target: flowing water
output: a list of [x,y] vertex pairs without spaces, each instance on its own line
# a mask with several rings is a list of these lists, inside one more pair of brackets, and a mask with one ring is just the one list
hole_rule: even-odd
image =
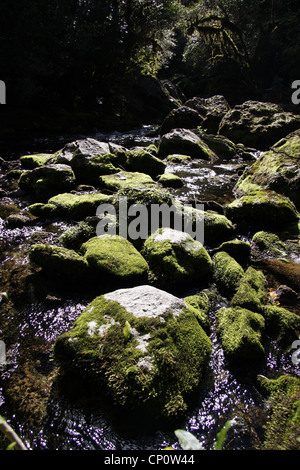
[[[57,336],[70,328],[75,320],[92,299],[87,296],[69,296],[60,292],[34,301],[11,304],[1,301],[0,338],[6,342],[6,362],[0,365],[0,415],[4,416],[31,450],[160,450],[167,446],[179,447],[173,428],[138,420],[126,415],[118,415],[105,404],[92,401],[88,404],[82,400],[83,383],[81,389],[73,390],[72,396],[61,394],[56,384],[57,372],[52,353],[53,344]],[[255,380],[246,372],[239,378],[227,369],[222,350],[216,336],[214,325],[215,312],[222,306],[228,305],[216,290],[210,315],[213,350],[208,374],[205,383],[183,421],[175,426],[191,431],[207,449],[211,448],[216,434],[228,419],[236,418],[236,424],[230,432],[229,449],[253,449],[259,442],[265,417],[263,409],[264,400],[255,384]],[[232,190],[241,162],[232,160],[210,164],[201,160],[178,164],[169,163],[166,171],[175,173],[183,179],[184,187],[173,191],[176,198],[183,202],[193,199],[214,201],[221,204],[233,198]],[[63,223],[37,223],[20,228],[10,228],[4,220],[0,219],[0,233],[1,261],[3,277],[1,282],[4,287],[13,286],[16,279],[26,275],[28,267],[27,251],[33,239],[54,242],[68,227]],[[270,376],[279,372],[289,372],[300,376],[298,367],[293,364],[289,353],[285,354],[270,344],[266,353],[266,360],[258,373]],[[99,133],[93,137],[102,140],[112,140],[129,147],[133,145],[146,145],[156,140],[146,135],[150,128],[145,127],[142,132],[109,135]],[[55,141],[38,141],[13,152],[7,159],[13,160],[24,154],[45,151],[52,152],[62,147],[66,140],[59,139]],[[6,194],[5,201],[25,208],[29,202],[14,192]],[[10,183],[2,179],[3,188]],[[25,284],[23,288],[26,295],[29,287]]]

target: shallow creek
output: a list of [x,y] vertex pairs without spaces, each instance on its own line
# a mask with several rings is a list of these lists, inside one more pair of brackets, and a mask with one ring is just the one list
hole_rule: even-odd
[[[73,396],[63,396],[55,385],[56,369],[52,354],[52,346],[57,336],[68,329],[93,298],[64,294],[60,292],[41,301],[10,304],[2,301],[1,308],[2,318],[0,322],[0,337],[6,344],[6,363],[0,366],[0,415],[4,416],[31,450],[158,450],[170,445],[179,448],[173,428],[141,422],[137,419],[119,416],[103,404],[87,403],[82,399],[82,390],[73,391]],[[210,449],[217,433],[227,419],[236,418],[236,424],[230,431],[229,449],[254,449],[259,443],[265,418],[264,400],[255,386],[255,380],[246,373],[239,378],[226,369],[223,353],[215,335],[214,316],[219,307],[227,305],[227,301],[215,291],[215,301],[210,313],[212,331],[211,336],[213,347],[209,372],[203,388],[199,392],[184,420],[175,426],[190,431],[201,441],[206,449]],[[193,199],[213,201],[221,204],[233,198],[232,190],[237,172],[242,162],[231,160],[210,164],[206,162],[196,161],[178,164],[168,164],[166,171],[175,173],[183,179],[185,186],[172,192],[183,203]],[[0,253],[3,274],[1,291],[9,282],[12,286],[16,276],[26,273],[28,248],[34,239],[53,242],[68,228],[65,223],[37,224],[20,228],[9,228],[4,220],[0,219]],[[259,373],[269,376],[278,372],[290,372],[300,376],[299,370],[292,362],[289,354],[285,354],[270,345],[266,352],[266,360]],[[127,146],[153,143],[153,138],[146,137],[147,127],[142,132],[110,135],[98,134],[93,137],[103,140],[109,139]],[[45,151],[52,152],[62,147],[66,141],[36,141],[20,150],[16,149],[9,159],[13,160],[24,154]],[[6,200],[24,208],[28,204],[26,200],[15,196],[11,192]]]

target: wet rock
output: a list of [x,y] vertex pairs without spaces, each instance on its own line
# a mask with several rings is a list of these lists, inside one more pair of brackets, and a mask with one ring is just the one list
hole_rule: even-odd
[[240,282],[236,291],[231,301],[231,307],[240,307],[256,312],[261,313],[264,305],[267,300],[267,288],[268,284],[266,279],[262,271],[259,271],[250,266],[246,271]]
[[168,228],[163,228],[158,230],[145,241],[143,253],[151,269],[159,283],[165,286],[181,285],[184,283],[197,282],[209,279],[212,273],[212,261],[206,250],[201,243],[195,240],[187,233]]
[[175,129],[170,132],[162,136],[159,143],[159,156],[166,157],[171,154],[182,154],[191,156],[193,158],[203,159],[206,160],[213,161],[217,159],[216,155],[198,135],[190,130],[184,129]]
[[45,165],[54,158],[52,154],[35,154],[33,155],[27,155],[20,157],[20,161],[22,169],[30,170]]
[[277,257],[282,257],[286,256],[287,252],[285,245],[280,239],[278,235],[276,234],[264,231],[260,231],[255,233],[252,239],[252,253],[256,255],[262,256],[265,258]]
[[167,133],[176,128],[194,129],[201,125],[204,119],[199,113],[198,111],[187,106],[183,105],[176,109],[171,111],[166,117],[163,122],[160,129],[160,135],[163,135]]
[[299,299],[299,295],[296,291],[289,287],[285,285],[280,285],[282,286],[279,286],[275,293],[276,297],[280,304],[287,305],[294,305]]
[[17,214],[12,214],[8,216],[6,220],[7,220],[8,226],[11,228],[21,227],[25,225],[30,223],[34,218],[31,214],[21,213]]
[[99,178],[103,175],[107,175],[111,174],[116,173],[121,170],[124,166],[126,161],[125,153],[120,156],[109,153],[90,157],[81,153],[74,155],[71,160],[70,164],[75,174],[77,183],[91,185],[99,186],[101,179]]
[[191,108],[196,110],[204,119],[201,126],[205,131],[209,133],[216,134],[221,120],[230,109],[230,107],[224,96],[220,95],[216,95],[208,98],[195,97],[185,102],[185,106],[191,107]]
[[69,379],[71,373],[79,375],[86,381],[95,385],[103,384],[112,404],[124,407],[134,413],[146,412],[154,418],[172,418],[180,416],[186,411],[188,394],[200,386],[211,354],[211,342],[199,324],[195,316],[183,300],[154,287],[142,285],[129,289],[121,289],[96,298],[86,309],[75,322],[71,330],[59,336],[55,343],[54,354],[62,372],[68,372]]
[[219,134],[226,136],[234,142],[239,143],[262,150],[267,149],[281,138],[300,128],[300,117],[288,112],[284,112],[282,108],[276,104],[254,101],[247,101],[244,103],[236,106],[225,114],[219,126]]
[[238,147],[231,141],[227,138],[223,136],[219,135],[207,134],[200,129],[197,132],[201,138],[216,155],[221,158],[226,159],[230,159],[234,157],[238,152]]
[[300,316],[295,314],[284,308],[274,305],[265,305],[262,313],[265,319],[266,325],[266,333],[273,339],[282,347],[286,347],[292,344],[292,342],[298,339],[300,328]]
[[44,200],[54,195],[73,189],[75,186],[75,175],[70,166],[61,164],[50,164],[45,166],[41,166],[22,173],[19,182],[19,186],[23,191],[34,195],[38,200]]
[[239,240],[232,240],[224,242],[219,246],[219,247],[213,250],[213,254],[214,253],[222,251],[227,253],[232,257],[240,264],[242,265],[242,266],[247,264],[251,251],[251,247],[250,243],[245,241]]
[[298,208],[300,205],[300,138],[300,129],[278,142],[268,151],[263,153],[254,164],[247,169],[239,179],[234,189],[235,193],[240,196],[248,194],[252,191],[263,189],[273,190],[285,195],[291,199]]
[[87,138],[85,139],[80,139],[66,144],[62,150],[56,152],[55,157],[57,163],[72,164],[73,157],[80,155],[88,159],[95,156],[109,154],[118,154],[122,155],[126,150],[125,148],[116,144],[112,143],[102,142],[92,138]]

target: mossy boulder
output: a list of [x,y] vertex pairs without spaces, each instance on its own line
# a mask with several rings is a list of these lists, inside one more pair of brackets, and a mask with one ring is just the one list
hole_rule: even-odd
[[131,172],[138,172],[143,173],[149,175],[154,178],[163,173],[164,173],[166,167],[166,163],[157,157],[151,154],[149,151],[141,149],[129,151],[127,153],[126,169]]
[[90,239],[96,236],[96,230],[93,225],[83,221],[80,222],[72,226],[66,230],[60,238],[60,242],[65,248],[72,249],[76,251],[80,249],[81,245]]
[[58,337],[54,347],[54,354],[62,372],[72,373],[79,376],[88,383],[99,385],[110,398],[112,404],[123,407],[128,411],[138,413],[146,411],[152,418],[172,418],[180,416],[186,411],[189,394],[200,387],[204,376],[211,352],[211,342],[193,314],[183,300],[153,287],[143,285],[129,289],[121,289],[96,298],[86,309],[75,322],[71,330]]
[[196,110],[204,119],[201,126],[207,133],[217,134],[220,122],[225,114],[230,110],[230,106],[224,96],[220,95],[215,95],[208,98],[204,98],[196,96],[188,100],[184,104],[189,107]]
[[109,142],[103,142],[96,139],[90,138],[80,139],[68,143],[60,150],[55,153],[55,158],[57,163],[63,163],[72,165],[73,159],[75,157],[81,156],[88,160],[93,157],[101,155],[109,154],[113,154],[121,157],[125,154],[126,150],[125,148],[119,145]]
[[270,230],[274,229],[277,231],[290,225],[295,227],[296,231],[299,220],[299,215],[295,206],[290,199],[285,196],[269,190],[262,190],[252,192],[248,195],[235,200],[231,203],[225,206],[225,214],[233,223],[237,224],[239,230],[243,232],[246,230]]
[[29,253],[29,259],[31,263],[43,269],[48,274],[52,276],[64,279],[67,275],[67,277],[82,279],[89,273],[89,269],[87,261],[81,255],[70,249],[54,245],[46,244],[35,244],[31,246]]
[[266,258],[277,257],[281,257],[286,255],[286,248],[284,243],[280,239],[278,235],[274,233],[270,232],[263,231],[259,231],[254,234],[252,238],[252,252],[258,252]]
[[265,325],[264,316],[241,307],[235,307],[233,308],[220,308],[216,315],[217,334],[221,342],[225,357],[229,364],[235,368],[247,367],[247,370],[241,369],[241,372],[248,372],[251,367],[256,367],[264,357],[264,348],[262,344],[262,335]]
[[166,286],[182,285],[184,283],[195,282],[209,279],[212,273],[212,261],[206,250],[200,242],[194,239],[187,233],[169,228],[160,228],[145,241],[143,252],[151,270],[159,282]]
[[159,143],[159,147],[158,152],[159,156],[166,157],[171,154],[182,154],[191,156],[193,158],[202,159],[210,161],[213,161],[217,159],[217,156],[197,134],[190,130],[184,129],[175,129],[170,132],[162,136]]
[[232,257],[228,253],[224,252],[219,252],[214,255],[212,259],[213,263],[213,276],[215,281],[220,289],[225,293],[229,295],[233,295],[236,291],[241,281],[244,276],[244,271],[241,265]]
[[184,183],[180,177],[172,173],[165,173],[159,177],[158,182],[160,184],[164,187],[174,188],[178,188],[182,187]]
[[264,435],[261,450],[300,450],[299,436],[300,420],[300,378],[285,374],[277,378],[270,379],[263,376],[258,376],[258,381],[260,388],[267,397],[268,415],[268,419],[264,426]]
[[151,176],[144,173],[136,172],[130,172],[121,170],[121,171],[114,174],[101,176],[100,184],[104,189],[116,192],[122,189],[129,188],[138,188],[151,187],[156,184]]
[[204,290],[201,293],[188,296],[184,298],[184,301],[194,313],[199,323],[206,333],[210,335],[211,328],[209,316],[210,306],[211,306],[210,301]]
[[207,134],[200,129],[196,130],[200,137],[209,147],[217,156],[223,159],[230,159],[236,156],[238,152],[238,147],[231,141],[227,138],[223,136],[219,135]]
[[267,281],[262,271],[259,271],[250,266],[246,271],[231,301],[231,307],[237,307],[237,306],[256,312],[261,313],[264,305],[267,300]]
[[48,165],[40,166],[31,170],[23,172],[19,180],[19,187],[24,191],[33,195],[38,199],[43,201],[56,194],[73,189],[76,183],[75,175],[70,166],[62,164],[50,164]]
[[188,106],[183,105],[171,111],[164,119],[160,129],[160,135],[163,135],[171,131],[176,128],[190,129],[194,129],[201,125],[204,118],[200,115],[198,111]]
[[193,160],[192,159],[189,155],[176,154],[172,154],[167,156],[167,162],[170,163],[185,163]]
[[291,345],[294,340],[298,340],[300,332],[300,316],[284,308],[274,305],[265,305],[262,313],[265,319],[266,325],[266,334],[273,339],[279,344],[283,347],[291,346]]
[[126,239],[116,235],[103,235],[99,237],[94,237],[90,239],[82,245],[80,250],[88,264],[95,272],[107,277],[129,283],[147,281],[148,279],[148,264],[144,258],[130,242]]
[[89,216],[95,216],[98,207],[102,204],[111,204],[113,200],[112,196],[100,193],[89,193],[85,194],[77,193],[61,193],[49,199],[47,204],[37,203],[29,206],[29,211],[34,215],[40,217],[62,217],[77,220],[82,220]]
[[299,209],[300,205],[300,137],[300,129],[278,142],[269,150],[265,152],[245,171],[236,184],[234,190],[238,196],[242,196],[256,190],[265,189],[272,190],[285,195],[290,198]]
[[20,157],[20,161],[22,169],[30,170],[45,165],[54,158],[52,154],[43,154],[39,153],[41,154],[27,155]]
[[121,170],[124,166],[126,162],[126,154],[117,155],[109,153],[97,155],[91,157],[78,153],[80,154],[75,154],[70,162],[70,164],[75,174],[77,183],[86,184],[91,184],[97,186],[101,183],[100,177],[103,175],[107,175],[116,173]]
[[300,117],[292,113],[286,112],[278,105],[273,103],[254,101],[250,100],[236,106],[225,114],[220,123],[218,133],[227,137],[235,143],[239,143],[262,150],[266,149],[288,134],[300,128]]

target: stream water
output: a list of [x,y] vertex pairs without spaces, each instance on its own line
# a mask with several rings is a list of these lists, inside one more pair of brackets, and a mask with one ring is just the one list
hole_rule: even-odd
[[[6,318],[0,320],[0,338],[6,343],[6,362],[0,365],[0,415],[4,416],[30,449],[37,450],[159,450],[171,445],[175,448],[180,448],[173,428],[141,422],[137,419],[119,416],[104,404],[100,406],[92,402],[88,406],[81,398],[81,390],[75,391],[73,397],[63,396],[55,385],[56,369],[52,354],[52,346],[57,336],[70,328],[75,320],[92,299],[88,296],[70,296],[59,293],[40,301],[18,304],[6,311]],[[255,380],[245,372],[242,378],[227,370],[222,349],[216,337],[214,325],[214,315],[219,308],[228,304],[217,292],[210,314],[212,329],[211,337],[213,348],[207,380],[199,392],[185,418],[177,427],[191,431],[207,449],[211,448],[216,434],[228,419],[236,418],[236,423],[230,432],[229,449],[254,449],[259,443],[265,416],[264,399],[255,385]],[[168,164],[166,171],[179,175],[184,181],[184,187],[173,191],[175,196],[183,202],[196,198],[200,200],[211,200],[221,204],[233,198],[232,190],[237,172],[241,165],[240,161],[230,160],[210,164],[201,160],[178,164]],[[0,218],[0,233],[1,261],[3,277],[2,284],[15,281],[13,277],[26,272],[28,247],[34,238],[54,242],[67,228],[66,223],[39,223],[20,228],[11,228]],[[279,372],[289,372],[300,376],[299,369],[292,363],[290,355],[278,350],[275,345],[270,344],[266,352],[266,359],[258,373],[270,376]],[[28,143],[5,156],[7,160],[15,160],[21,155],[43,151],[51,153],[61,148],[68,141],[75,139],[73,135],[67,139],[45,140]],[[128,147],[135,145],[144,145],[155,142],[155,138],[146,136],[150,128],[146,127],[140,132],[104,134],[99,133],[93,136],[99,140],[112,140]],[[5,195],[5,200],[25,208],[28,202],[13,191]],[[5,189],[6,180],[1,179]]]

